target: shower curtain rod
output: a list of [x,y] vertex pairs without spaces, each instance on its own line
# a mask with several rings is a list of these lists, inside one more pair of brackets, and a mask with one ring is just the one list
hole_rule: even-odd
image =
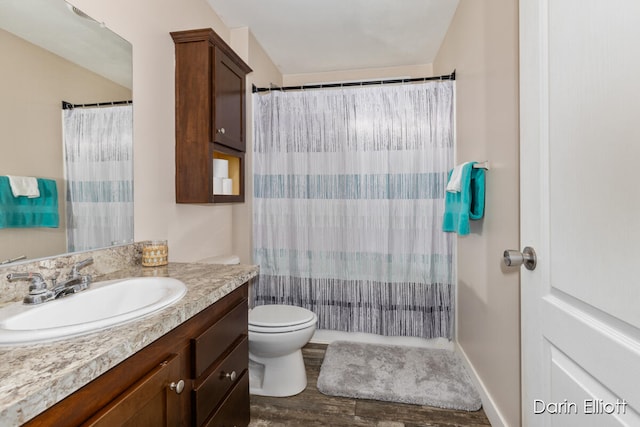
[[118,101],[98,103],[86,104],[72,104],[66,101],[62,101],[62,109],[86,108],[95,107],[109,106],[122,105],[132,104],[134,102],[131,100],[124,100],[122,101]]
[[345,87],[362,86],[391,84],[433,81],[455,80],[456,74],[455,69],[451,74],[438,76],[414,78],[400,79],[378,80],[355,82],[333,83],[292,86],[280,87],[274,86],[270,88],[259,88],[253,85],[252,92],[256,93],[274,91],[301,90],[312,89]]

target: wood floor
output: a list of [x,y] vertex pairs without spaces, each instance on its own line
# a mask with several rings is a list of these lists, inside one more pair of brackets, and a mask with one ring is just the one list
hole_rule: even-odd
[[251,427],[310,426],[327,426],[336,427],[359,426],[399,427],[436,426],[491,426],[483,410],[475,412],[458,411],[422,406],[327,396],[318,391],[316,385],[326,346],[319,344],[308,344],[303,350],[307,373],[308,383],[306,390],[299,395],[287,398],[276,398],[251,395]]

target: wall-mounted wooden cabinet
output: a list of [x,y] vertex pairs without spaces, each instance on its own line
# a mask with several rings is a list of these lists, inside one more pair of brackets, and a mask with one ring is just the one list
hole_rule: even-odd
[[[246,74],[252,70],[211,28],[170,33],[175,43],[176,63],[176,202],[181,203],[222,203],[244,201],[244,155],[246,144]],[[236,175],[225,177],[214,171],[214,159],[229,159],[229,173]],[[215,185],[219,183],[215,178],[231,180],[222,191]],[[233,190],[228,191],[229,184]]]

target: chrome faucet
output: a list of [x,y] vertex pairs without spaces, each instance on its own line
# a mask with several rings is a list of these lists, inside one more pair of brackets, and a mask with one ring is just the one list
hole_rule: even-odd
[[49,288],[46,281],[40,273],[11,273],[7,275],[7,280],[11,281],[20,280],[30,280],[29,293],[22,301],[26,304],[39,304],[61,297],[87,289],[92,280],[91,275],[80,275],[79,270],[93,262],[93,258],[88,258],[73,265],[73,266],[66,279],[59,283],[56,282],[59,272],[54,275],[51,279],[53,287]]
[[81,269],[93,263],[93,259],[94,258],[90,257],[82,261],[78,262],[73,265],[71,270],[68,275],[68,279],[74,279],[80,276],[79,271]]

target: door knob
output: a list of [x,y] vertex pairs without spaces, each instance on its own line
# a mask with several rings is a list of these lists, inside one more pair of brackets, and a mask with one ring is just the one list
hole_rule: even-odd
[[176,392],[176,394],[181,394],[184,389],[184,384],[185,386],[184,380],[180,380],[176,383],[177,382],[172,382],[169,386],[169,387],[171,390]]
[[217,129],[217,133],[224,134],[225,134],[226,131],[224,127]]
[[533,248],[529,247],[525,247],[522,252],[515,250],[505,250],[503,256],[503,260],[506,266],[510,266],[517,267],[523,265],[529,270],[535,270],[537,263],[537,257],[535,252]]

